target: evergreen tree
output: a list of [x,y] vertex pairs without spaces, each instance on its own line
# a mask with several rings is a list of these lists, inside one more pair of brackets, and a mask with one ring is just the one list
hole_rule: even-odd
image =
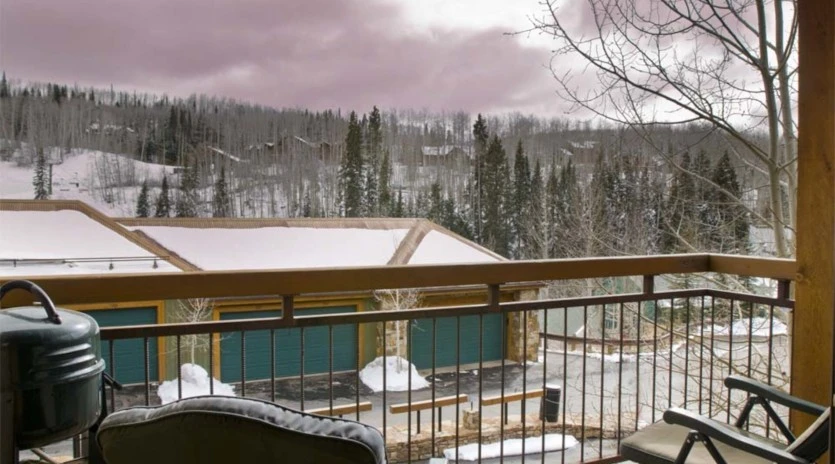
[[176,217],[197,217],[198,213],[197,209],[198,201],[197,190],[199,186],[199,179],[197,169],[197,163],[195,159],[192,165],[187,160],[180,178],[180,190],[176,205]]
[[231,217],[232,207],[231,201],[229,195],[228,188],[225,176],[225,166],[221,166],[221,172],[214,185],[213,204],[213,217]]
[[710,232],[714,227],[715,220],[712,216],[712,208],[710,204],[714,195],[712,184],[709,182],[713,174],[707,154],[704,150],[700,150],[693,162],[692,170],[696,176],[693,188],[694,193],[693,204],[693,209],[696,215],[695,218],[699,221],[695,225],[695,234],[699,239],[697,244],[698,249],[705,251],[711,251],[711,245],[709,239]]
[[483,201],[484,222],[482,239],[484,245],[502,256],[509,256],[510,241],[510,231],[511,221],[508,212],[508,207],[511,191],[509,180],[509,170],[506,153],[498,136],[494,135],[490,142],[485,156],[484,171],[482,178],[484,188]]
[[154,217],[170,217],[170,203],[169,188],[166,174],[164,175],[161,187],[161,190],[156,202]]
[[39,200],[44,200],[49,198],[49,191],[47,185],[49,181],[48,176],[46,159],[42,148],[38,147],[37,151],[34,175],[33,177],[34,195],[34,199]]
[[439,182],[435,181],[430,188],[430,192],[429,205],[427,217],[430,220],[438,224],[446,226],[444,219],[444,200],[442,196],[441,189]]
[[712,176],[712,181],[720,188],[714,190],[711,205],[714,211],[716,226],[712,234],[713,250],[722,253],[747,254],[749,250],[749,241],[750,219],[746,210],[736,199],[741,198],[741,190],[735,170],[726,151],[717,163]]
[[470,200],[470,212],[474,238],[479,243],[484,244],[484,206],[486,203],[484,199],[485,167],[486,154],[488,146],[489,138],[486,122],[480,113],[478,114],[477,119],[473,126],[474,154],[474,166],[470,183],[470,190],[468,193]]
[[308,218],[312,217],[312,207],[310,193],[308,189],[305,189],[303,205],[302,212],[302,216]]
[[9,88],[7,81],[5,72],[2,73],[2,78],[0,78],[0,98],[6,98],[10,97],[10,93]]
[[561,209],[560,202],[559,183],[556,171],[556,164],[552,164],[549,173],[546,186],[545,215],[546,221],[545,225],[546,231],[543,235],[545,239],[543,242],[545,254],[544,258],[555,258],[561,256],[559,244],[556,238],[561,219],[560,211]]
[[522,236],[526,233],[525,228],[526,213],[530,209],[531,193],[531,182],[530,169],[528,159],[523,150],[521,139],[520,139],[517,146],[514,162],[514,187],[513,203],[511,207],[512,223],[513,250],[512,254],[516,259],[523,255],[522,244]]
[[521,236],[521,250],[520,257],[523,259],[539,259],[545,257],[543,248],[544,242],[544,220],[545,216],[543,182],[539,160],[537,160],[532,174],[530,186],[530,201],[526,210],[522,211],[522,219],[521,224],[523,228],[523,232]]
[[352,111],[349,118],[348,131],[346,135],[346,149],[339,172],[339,189],[342,214],[346,217],[360,217],[362,212],[362,177],[363,167],[361,150],[362,140],[361,128],[357,119],[356,113]]
[[380,216],[384,217],[390,215],[393,208],[393,199],[391,191],[391,186],[392,168],[388,151],[387,149],[383,154],[382,162],[380,166],[379,183],[380,195],[379,194]]
[[137,200],[136,212],[136,216],[144,218],[150,216],[149,194],[148,189],[147,180],[144,180]]
[[382,132],[380,111],[375,105],[368,120],[368,161],[365,167],[366,174],[365,183],[365,205],[366,215],[372,217],[379,217],[381,209],[380,193],[378,187],[378,176],[380,176],[380,159],[382,143]]
[[402,193],[402,188],[398,189],[397,201],[393,209],[392,217],[400,218],[404,217],[404,203]]

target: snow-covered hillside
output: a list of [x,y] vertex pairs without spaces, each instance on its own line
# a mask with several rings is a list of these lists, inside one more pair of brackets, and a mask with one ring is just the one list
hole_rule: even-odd
[[[147,180],[152,190],[161,183],[164,171],[169,177],[169,182],[176,184],[175,167],[140,162],[117,154],[80,149],[74,149],[68,152],[64,151],[50,154],[49,158],[52,165],[52,199],[80,200],[111,216],[133,216],[136,204],[136,197],[143,181]],[[15,161],[0,161],[0,199],[32,199],[34,195],[33,181],[34,165],[20,165]],[[11,159],[23,158],[19,153],[15,153]],[[19,150],[27,150],[25,145]]]

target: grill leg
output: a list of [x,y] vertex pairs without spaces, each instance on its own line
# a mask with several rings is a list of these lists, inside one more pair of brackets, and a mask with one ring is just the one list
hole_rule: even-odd
[[15,442],[14,403],[14,394],[11,377],[12,369],[10,348],[0,345],[0,463],[7,463],[18,464],[18,450]]

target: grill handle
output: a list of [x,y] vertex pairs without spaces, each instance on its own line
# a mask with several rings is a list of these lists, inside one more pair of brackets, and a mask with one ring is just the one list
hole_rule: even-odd
[[30,281],[22,280],[13,280],[15,281],[10,281],[0,286],[0,301],[9,291],[17,289],[25,290],[37,297],[47,314],[47,319],[51,322],[57,324],[61,324],[61,320],[55,309],[54,304],[46,293],[38,286]]

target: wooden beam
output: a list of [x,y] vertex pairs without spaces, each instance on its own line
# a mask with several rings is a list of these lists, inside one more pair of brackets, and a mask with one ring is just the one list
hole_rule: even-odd
[[409,403],[394,404],[390,406],[390,413],[395,414],[424,410],[439,407],[450,406],[467,402],[468,398],[468,394],[461,394],[457,396],[449,396],[435,399],[434,401],[430,399],[429,400],[417,401]]
[[[833,288],[835,264],[835,6],[831,0],[802,0],[797,3],[799,26],[799,76],[797,252],[796,302],[793,333],[803,335],[792,337],[791,388],[794,395],[824,405],[830,405],[832,363],[833,311],[835,307],[835,292]],[[793,411],[790,420],[794,432],[802,431],[812,423],[812,417]]]
[[372,410],[372,402],[361,402],[357,404],[350,404],[335,406],[331,409],[330,407],[324,407],[305,410],[304,413],[326,416],[341,416],[358,412],[366,412]]
[[544,394],[544,390],[541,389],[537,390],[532,390],[524,392],[513,393],[488,397],[483,398],[481,401],[481,406],[488,406],[519,401],[527,399],[541,398]]

